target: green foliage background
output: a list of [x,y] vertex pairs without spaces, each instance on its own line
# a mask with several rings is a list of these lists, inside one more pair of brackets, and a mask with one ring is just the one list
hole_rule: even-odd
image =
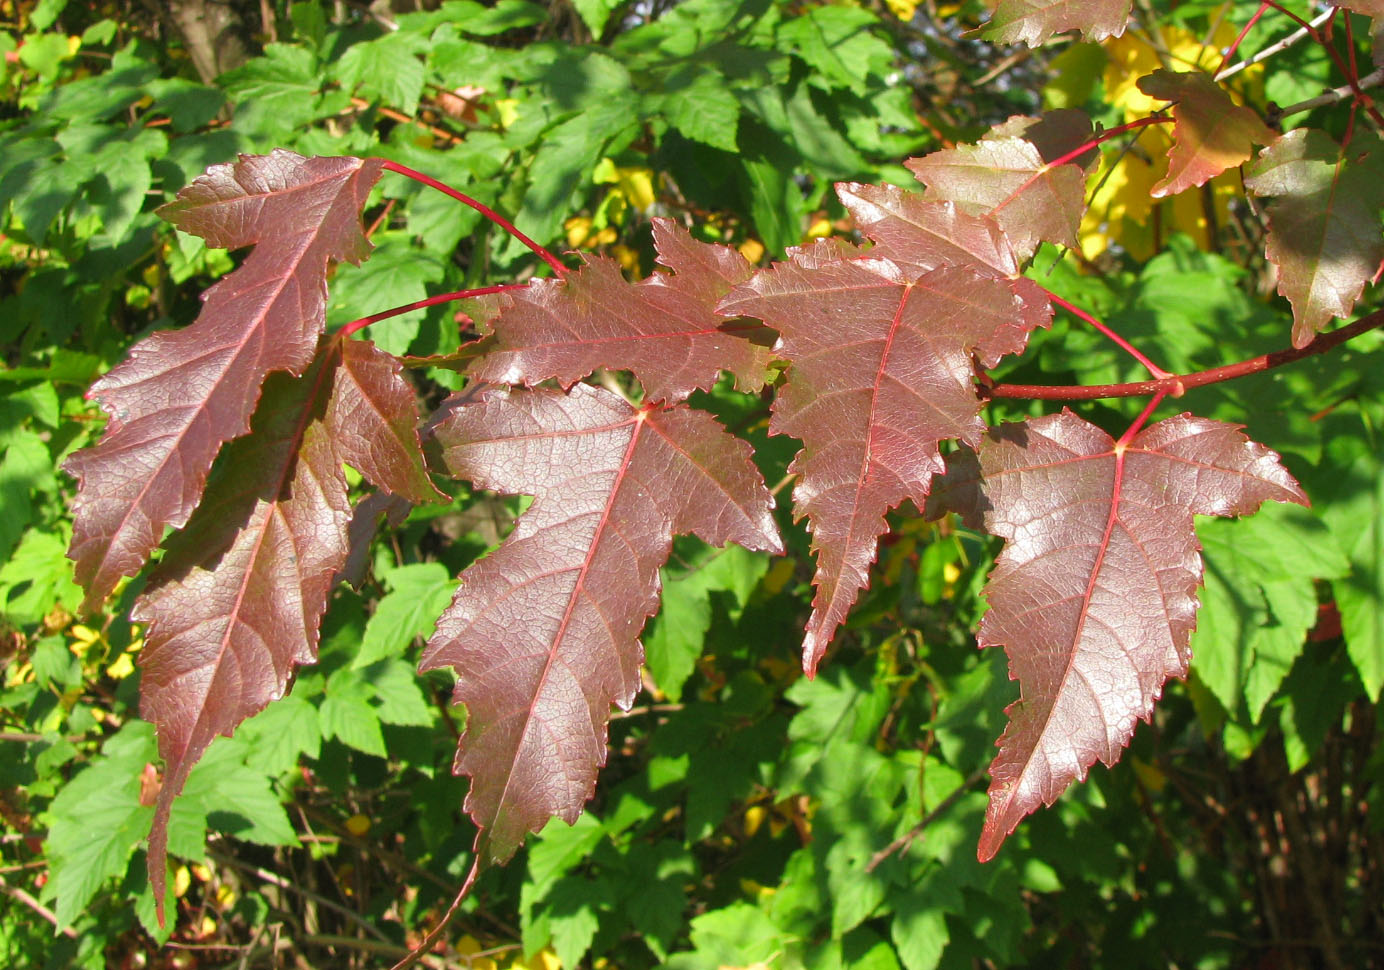
[[[468,865],[473,831],[459,809],[466,785],[449,773],[461,712],[448,710],[449,678],[414,674],[415,652],[463,567],[501,539],[517,505],[458,487],[451,505],[419,508],[372,548],[359,589],[340,588],[325,624],[320,664],[300,672],[290,695],[211,748],[173,812],[175,924],[156,927],[142,858],[158,755],[151,727],[137,719],[139,630],[127,621],[133,583],[98,617],[78,621],[66,550],[73,483],[55,468],[101,428],[82,391],[145,333],[193,319],[199,293],[240,259],[173,232],[152,211],[203,170],[240,152],[381,155],[434,175],[507,214],[540,243],[607,247],[634,272],[652,269],[648,216],[683,217],[700,235],[769,259],[842,218],[829,189],[838,178],[913,184],[901,161],[1048,103],[1083,107],[1112,123],[1099,47],[1062,45],[1021,57],[957,35],[984,18],[981,6],[696,0],[680,3],[450,1],[431,11],[336,3],[231,4],[238,42],[209,76],[160,4],[0,2],[0,622],[0,964],[17,967],[373,965],[401,954],[440,913]],[[1123,759],[1027,821],[992,864],[975,863],[986,767],[1015,691],[999,651],[976,652],[972,637],[995,544],[954,524],[896,518],[871,589],[817,681],[801,679],[796,656],[811,572],[805,533],[783,521],[795,554],[787,559],[681,541],[665,574],[664,610],[645,634],[652,691],[612,723],[612,756],[590,810],[574,827],[552,823],[507,870],[486,873],[455,929],[470,966],[719,967],[1366,967],[1384,963],[1379,692],[1384,681],[1384,412],[1376,333],[1329,357],[1188,394],[1187,409],[1244,424],[1303,480],[1317,505],[1202,525],[1207,574],[1191,679],[1175,684]],[[1173,233],[1142,263],[1116,247],[1092,264],[1045,249],[1032,272],[1178,370],[1205,368],[1286,346],[1290,318],[1263,286],[1262,246],[1225,228],[1206,250]],[[539,269],[531,253],[443,196],[387,176],[367,209],[377,250],[364,268],[339,267],[331,288],[331,325],[444,290],[523,279]],[[1002,380],[1098,383],[1137,377],[1108,342],[1061,321]],[[722,388],[698,401],[755,443],[767,482],[781,482],[795,443],[766,437],[767,401]],[[456,347],[456,310],[443,305],[371,329],[385,350],[427,355]],[[1271,60],[1265,85],[1279,101],[1314,92],[1327,73],[1310,44]],[[1194,32],[1249,20],[1258,3],[1185,3],[1159,17]],[[460,380],[446,368],[417,370],[421,394],[434,403]],[[1088,410],[1118,430],[1133,403]],[[1054,57],[1067,58],[1062,84],[1041,89]],[[1040,409],[1010,401],[991,420]],[[1245,49],[1274,37],[1261,23]]]

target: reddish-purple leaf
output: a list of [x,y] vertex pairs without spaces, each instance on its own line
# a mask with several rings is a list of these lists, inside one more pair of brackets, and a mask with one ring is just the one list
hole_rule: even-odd
[[854,183],[837,183],[837,194],[861,231],[876,243],[879,250],[875,255],[886,255],[900,266],[915,269],[918,273],[944,265],[972,266],[982,275],[1018,276],[1019,261],[1010,243],[992,217],[965,213],[953,202],[925,200],[921,194],[908,192],[889,184],[879,186]]
[[1347,153],[1326,134],[1314,129],[1296,129],[1262,152],[1250,167],[1245,186],[1256,195],[1278,197],[1268,207],[1269,228],[1266,255],[1279,269],[1278,291],[1292,303],[1294,318],[1292,342],[1302,348],[1334,318],[1350,315],[1368,280],[1372,279],[1384,258],[1384,239],[1381,235],[1381,209],[1384,205],[1384,151],[1379,138],[1357,130]]
[[334,260],[360,261],[371,249],[361,229],[359,211],[381,170],[379,162],[348,158],[304,158],[281,149],[268,156],[242,156],[237,163],[213,166],[159,212],[181,229],[203,236],[212,246],[236,247],[257,244],[242,266],[202,294],[205,305],[197,321],[183,330],[159,332],[136,345],[127,360],[96,382],[88,393],[111,416],[101,442],[70,457],[65,468],[80,480],[71,548],[77,580],[87,589],[84,609],[95,610],[121,577],[137,573],[168,527],[184,525],[201,497],[209,469],[223,443],[246,433],[265,377],[278,369],[300,374],[310,362],[325,322],[326,270]]
[[1007,709],[1010,719],[993,763],[989,807],[977,854],[989,859],[1025,815],[1054,800],[1074,780],[1082,779],[1093,762],[1114,763],[1139,718],[1148,718],[1168,676],[1185,676],[1202,568],[1192,514],[1231,516],[1252,513],[1266,500],[1306,504],[1306,497],[1273,452],[1247,439],[1236,426],[1184,414],[1150,426],[1121,449],[1104,431],[1066,411],[989,431],[977,453],[963,450],[949,459],[947,473],[936,482],[926,510],[933,517],[951,509],[971,523],[1007,540],[984,591],[990,605],[977,635],[981,647],[1004,645],[1010,658],[1010,677],[1020,682],[1021,698]]
[[726,433],[709,415],[682,407],[636,409],[609,391],[576,384],[567,395],[551,389],[491,393],[448,414],[435,429],[449,471],[481,487],[535,498],[499,550],[467,569],[424,654],[422,670],[452,665],[459,676],[455,698],[467,707],[467,727],[458,749],[455,770],[472,778],[465,808],[480,829],[476,850],[486,862],[503,862],[553,815],[573,823],[594,791],[597,770],[606,760],[607,723],[612,702],[627,710],[640,686],[640,630],[659,605],[659,574],[675,534],[693,533],[715,545],[733,541],[754,549],[782,551],[771,511],[773,503],[750,459],[749,446]]
[[1156,198],[1177,194],[1189,188],[1200,186],[1228,169],[1238,166],[1252,157],[1254,144],[1271,145],[1278,137],[1250,108],[1236,105],[1210,75],[1200,72],[1176,73],[1160,69],[1138,80],[1138,89],[1151,98],[1171,102],[1174,125],[1167,175],[1149,191]]
[[1054,34],[1071,29],[1080,29],[1086,41],[1096,41],[1123,34],[1133,0],[1000,0],[992,18],[983,28],[984,37],[999,44],[1023,43],[1035,48]]
[[1075,160],[1054,166],[1051,162],[1079,148],[1091,138],[1091,122],[1082,112],[1060,110],[1042,119],[1014,118],[973,145],[964,145],[909,160],[906,164],[928,188],[925,198],[955,202],[969,213],[990,215],[1006,236],[1020,260],[1028,259],[1042,240],[1075,247],[1077,231],[1085,210],[1084,196],[1086,173]]
[[[822,243],[758,274],[722,301],[722,313],[757,316],[782,334],[776,351],[791,362],[789,378],[774,404],[770,431],[799,437],[805,445],[789,469],[800,476],[794,490],[795,514],[808,518],[817,560],[815,597],[803,647],[803,668],[811,674],[867,581],[887,512],[907,498],[922,506],[933,475],[942,471],[938,442],[958,438],[976,443],[984,429],[974,383],[973,355],[986,367],[1024,348],[1029,330],[1050,320],[1050,308],[1024,281],[999,278],[965,251],[941,249],[962,265],[902,266],[891,257],[913,237],[933,246],[940,237],[926,219],[941,214],[943,230],[985,228],[977,219],[966,223],[949,203],[921,203],[915,199],[892,209],[911,213],[912,221],[891,215],[870,224],[867,232],[887,241],[863,255],[840,259],[841,248]],[[931,260],[925,249],[914,248],[915,259]]]
[[149,625],[141,657],[142,714],[156,725],[166,769],[150,839],[149,866],[157,900],[161,900],[169,812],[191,769],[210,743],[283,694],[294,666],[315,661],[319,626],[334,579],[348,557],[350,509],[342,463],[350,463],[378,487],[418,502],[438,497],[423,468],[414,397],[397,361],[366,342],[330,339],[301,378],[277,373],[267,381],[250,433],[227,446],[203,498],[186,528],[169,539],[167,553],[133,615]]
[[730,332],[726,322],[714,312],[717,301],[735,285],[749,278],[754,269],[735,249],[697,242],[673,220],[654,219],[654,238],[660,261],[676,274],[658,273],[634,285],[625,281],[619,263],[605,256],[589,256],[583,269],[561,280],[536,280],[525,290],[506,295],[500,315],[494,320],[495,344],[472,372],[477,378],[500,383],[533,385],[554,377],[567,387],[599,368],[628,369],[640,379],[649,400],[675,402],[686,398],[694,389],[710,389],[723,369],[731,372],[742,390],[760,389],[770,357],[765,347]]

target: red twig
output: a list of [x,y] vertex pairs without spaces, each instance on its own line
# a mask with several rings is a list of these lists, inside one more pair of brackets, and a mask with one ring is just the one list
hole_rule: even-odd
[[1226,50],[1218,67],[1212,76],[1217,76],[1224,70],[1230,59],[1253,27],[1257,22],[1270,7],[1269,3],[1263,2],[1253,16],[1248,20],[1232,43]]
[[392,161],[382,159],[384,169],[406,176],[440,191],[474,209],[516,238],[544,260],[561,277],[569,271],[552,253],[519,230],[509,221],[489,207],[465,194],[439,181],[416,170]]
[[527,284],[505,284],[445,293],[379,312],[350,322],[344,325],[337,335],[343,338],[348,337],[370,324],[415,310],[447,302],[496,293],[527,288]]
[[1384,325],[1384,310],[1380,310],[1336,331],[1322,335],[1303,347],[1274,352],[1236,363],[1184,375],[1172,375],[1162,379],[1122,384],[1085,386],[1057,385],[1025,385],[1003,384],[980,389],[983,396],[990,398],[1041,399],[1052,400],[1086,400],[1164,394],[1179,398],[1186,390],[1229,380],[1270,369],[1321,353],[1361,334]]

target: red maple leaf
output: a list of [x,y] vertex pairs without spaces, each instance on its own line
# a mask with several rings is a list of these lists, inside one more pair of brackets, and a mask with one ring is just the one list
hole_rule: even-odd
[[977,855],[987,861],[1024,816],[1054,799],[1096,761],[1114,764],[1140,718],[1147,719],[1168,677],[1186,675],[1202,567],[1192,515],[1248,515],[1267,500],[1307,504],[1306,496],[1272,451],[1247,439],[1236,426],[1185,414],[1154,424],[1123,447],[1094,425],[1065,412],[991,429],[976,452],[964,450],[951,457],[928,500],[927,511],[933,518],[948,510],[960,512],[968,523],[1007,539],[983,593],[990,604],[977,636],[981,647],[1004,645],[1010,658],[1010,676],[1020,682],[1021,698],[1007,709],[1010,720],[991,768],[990,801]]
[[456,756],[456,771],[472,777],[465,807],[480,829],[476,852],[487,862],[506,861],[530,831],[537,831],[554,815],[573,822],[593,792],[598,768],[605,763],[607,725],[612,702],[627,710],[640,686],[640,629],[659,606],[659,569],[670,555],[672,535],[690,532],[717,546],[732,540],[755,550],[783,551],[771,513],[773,502],[750,458],[749,446],[728,434],[708,414],[683,407],[633,407],[607,390],[577,384],[566,394],[552,389],[490,393],[450,411],[435,428],[448,470],[480,487],[535,498],[500,548],[462,573],[460,587],[426,648],[421,670],[452,666],[458,675],[455,699],[468,707],[467,727]]
[[1133,0],[1000,0],[991,19],[982,29],[986,38],[1000,44],[1024,43],[1035,48],[1054,34],[1071,29],[1080,29],[1086,41],[1097,41],[1124,33]]
[[1005,354],[1021,352],[1032,328],[1050,321],[1049,304],[1030,283],[997,275],[993,266],[973,254],[978,251],[1013,266],[1004,238],[987,217],[967,216],[950,203],[926,202],[895,190],[845,185],[841,197],[853,210],[864,209],[864,231],[880,244],[858,256],[830,242],[792,253],[792,260],[761,272],[722,301],[722,313],[757,316],[782,334],[775,351],[790,361],[789,379],[774,402],[770,430],[800,438],[805,445],[789,469],[800,476],[794,490],[795,516],[807,516],[817,558],[816,593],[803,647],[803,668],[811,674],[867,581],[887,512],[907,498],[922,506],[933,475],[943,470],[937,445],[948,438],[977,442],[984,429],[974,385],[974,357],[989,368]]
[[[907,166],[928,188],[924,198],[954,201],[971,213],[991,215],[1021,260],[1030,257],[1041,240],[1074,247],[1085,206],[1085,171],[1076,160],[1052,164],[1091,139],[1090,119],[1082,112],[1062,109],[1038,118],[1015,117],[988,132],[978,143],[934,152],[908,161]],[[1086,160],[1092,163],[1097,156],[1093,151]]]
[[276,373],[267,382],[249,434],[226,447],[204,498],[185,529],[169,540],[167,552],[132,616],[149,624],[140,656],[142,715],[155,724],[166,771],[150,838],[149,866],[156,900],[162,900],[169,811],[193,766],[217,735],[230,735],[236,726],[284,693],[294,666],[315,661],[319,626],[330,590],[349,553],[350,506],[342,463],[349,463],[380,488],[420,503],[439,498],[423,466],[413,389],[402,379],[400,363],[367,342],[329,339],[301,378]]
[[1179,193],[1191,187],[1200,186],[1228,169],[1238,166],[1252,157],[1254,144],[1270,145],[1279,137],[1250,108],[1236,105],[1210,75],[1200,72],[1173,72],[1161,69],[1139,79],[1137,86],[1144,94],[1156,99],[1171,102],[1174,125],[1167,175],[1150,190],[1151,195],[1158,198]]
[[168,526],[184,526],[201,497],[211,465],[223,443],[246,433],[265,377],[275,370],[301,374],[311,361],[325,321],[326,273],[332,261],[364,259],[370,248],[360,226],[360,210],[381,169],[380,161],[351,158],[306,158],[279,149],[269,156],[242,156],[236,163],[213,166],[159,211],[169,221],[219,247],[236,248],[259,243],[239,268],[203,293],[205,305],[196,322],[181,330],[159,332],[135,345],[128,359],[97,381],[87,393],[111,416],[101,442],[70,457],[64,468],[80,479],[70,550],[78,582],[87,589],[83,609],[95,610],[121,577],[138,573]]
[[768,349],[732,332],[731,326],[714,312],[720,298],[754,273],[750,264],[733,248],[696,242],[685,229],[668,219],[653,220],[653,235],[660,262],[674,270],[676,275],[658,273],[634,285],[624,280],[619,263],[605,256],[588,257],[584,268],[562,279],[535,280],[527,289],[502,298],[502,310],[492,324],[495,342],[473,371],[475,378],[500,383],[533,385],[554,377],[567,387],[602,367],[630,370],[639,378],[650,400],[677,402],[698,389],[710,389],[724,368],[732,373],[741,389],[754,391],[763,386]]

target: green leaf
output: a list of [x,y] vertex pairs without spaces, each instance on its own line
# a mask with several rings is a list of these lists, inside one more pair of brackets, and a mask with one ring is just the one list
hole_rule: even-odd
[[891,937],[906,970],[935,970],[950,939],[943,911],[917,895],[900,893],[893,903],[895,913],[891,925]]
[[620,6],[619,0],[572,0],[574,6],[593,37],[599,39],[604,31],[611,13]]
[[416,114],[425,79],[425,67],[419,55],[427,50],[427,41],[423,37],[400,30],[371,41],[355,44],[348,48],[335,65],[336,76],[346,89],[368,99],[378,100],[410,117]]
[[869,75],[883,76],[893,63],[893,49],[870,29],[880,23],[875,15],[862,7],[839,5],[823,5],[812,8],[808,13],[787,19],[779,28],[778,35],[781,46],[797,54],[814,72],[816,82],[829,89],[845,88],[861,96],[870,90]]
[[154,810],[139,803],[141,773],[145,764],[157,758],[153,725],[140,721],[131,721],[103,745],[100,757],[61,788],[46,812],[48,827],[46,847],[50,878],[43,888],[42,900],[57,900],[55,910],[60,928],[69,926],[84,910],[98,889],[110,878],[124,875],[135,848],[146,837]]
[[355,749],[379,757],[386,757],[387,751],[381,728],[379,713],[370,702],[373,692],[357,671],[347,669],[338,671],[329,678],[325,697],[319,709],[319,715],[323,738],[335,738]]
[[417,638],[431,636],[438,616],[449,603],[457,582],[440,562],[428,562],[400,566],[383,573],[381,577],[388,591],[379,601],[372,616],[367,623],[358,654],[352,662],[354,668],[363,668],[382,659],[400,656],[411,647]]
[[218,81],[235,104],[235,128],[265,137],[287,134],[319,117],[321,80],[315,55],[304,48],[272,42],[264,47],[264,54],[221,76]]
[[1342,577],[1349,568],[1329,531],[1309,509],[1273,505],[1248,518],[1205,520],[1198,523],[1198,537],[1203,546],[1205,581],[1197,627],[1191,642],[1194,669],[1227,710],[1235,713],[1243,696],[1251,722],[1256,722],[1292,666],[1316,617],[1318,605],[1312,580]]
[[663,586],[661,610],[642,637],[645,648],[645,660],[655,683],[668,699],[674,702],[681,701],[683,686],[693,670],[712,621],[712,597],[715,592],[727,594],[736,608],[732,618],[743,609],[751,593],[768,570],[769,556],[729,544],[721,550],[709,550],[687,571],[666,567],[661,571]]
[[740,112],[740,102],[720,75],[707,71],[700,71],[688,82],[680,84],[677,79],[670,79],[667,92],[662,99],[661,108],[668,121],[686,137],[718,149],[734,152],[738,150],[737,135]]
[[785,940],[766,914],[757,907],[745,902],[735,902],[728,906],[702,914],[691,921],[692,953],[674,953],[666,963],[671,970],[717,970],[721,967],[744,967],[758,963],[768,964],[784,949]]
[[431,726],[434,720],[435,710],[428,702],[421,688],[419,679],[412,665],[397,658],[378,663],[362,673],[373,690],[377,716],[382,723],[400,726]]
[[280,775],[296,766],[301,755],[305,754],[314,759],[319,757],[322,734],[316,707],[303,698],[295,691],[268,706],[261,712],[245,722],[237,731],[236,737],[245,744],[248,750],[246,761],[255,765],[268,776]]
[[[252,750],[238,739],[218,738],[190,774],[178,803],[190,815],[194,814],[220,832],[263,845],[299,845],[298,840],[278,796],[274,793],[268,775],[258,766],[251,768],[245,762]],[[170,833],[170,849],[174,839]]]
[[59,603],[71,611],[77,609],[82,599],[82,592],[72,579],[72,562],[66,558],[66,543],[63,537],[47,531],[32,528],[23,537],[12,555],[0,568],[0,613],[8,614],[10,619],[21,624],[36,624]]
[[[428,296],[428,285],[441,282],[445,271],[441,256],[416,248],[406,234],[398,232],[378,233],[370,258],[358,266],[347,263],[338,266],[329,291],[328,326],[335,327],[378,312],[419,301]],[[373,324],[368,334],[380,349],[396,355],[404,355],[417,335],[426,310],[414,310]]]

